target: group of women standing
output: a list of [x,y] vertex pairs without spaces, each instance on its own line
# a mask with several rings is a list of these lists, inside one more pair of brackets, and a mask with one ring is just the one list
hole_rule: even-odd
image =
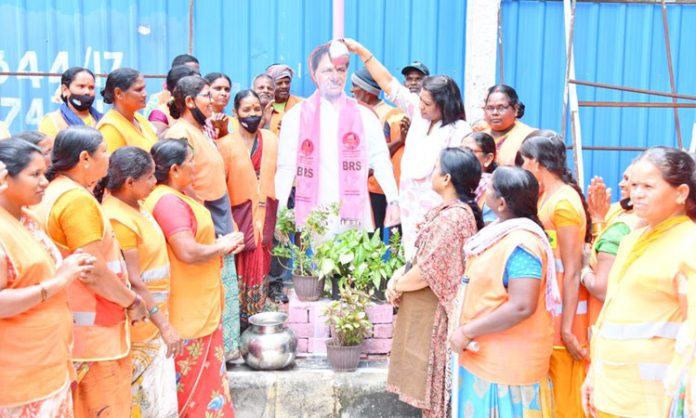
[[94,97],[94,75],[85,68],[70,68],[63,76],[62,107],[41,124],[56,129],[46,133],[26,133],[0,141],[0,332],[4,341],[0,363],[0,416],[226,417],[234,416],[229,391],[225,362],[236,355],[240,330],[237,267],[241,274],[243,298],[241,318],[245,319],[263,309],[263,280],[270,267],[270,241],[275,222],[274,187],[276,137],[253,122],[261,115],[258,95],[247,89],[236,96],[235,109],[242,123],[233,135],[211,136],[209,128],[215,118],[210,82],[194,73],[177,79],[167,106],[172,122],[158,139],[156,128],[138,112],[145,107],[147,95],[142,74],[126,67],[110,73],[101,94],[111,109],[102,116],[91,107]]
[[[525,110],[513,88],[501,84],[490,88],[484,106],[484,120],[470,135],[456,87],[444,76],[426,77],[419,97],[405,90],[366,48],[352,40],[346,40],[347,48],[358,55],[382,90],[414,120],[408,133],[400,194],[405,243],[409,262],[388,281],[387,299],[399,307],[387,384],[404,401],[423,410],[423,416],[498,417],[696,417],[695,321],[686,320],[695,303],[693,295],[694,265],[689,256],[696,250],[696,172],[693,158],[683,151],[664,147],[649,148],[627,168],[620,186],[622,200],[612,205],[606,186],[600,178],[592,179],[586,199],[567,166],[566,146],[553,132],[536,130],[519,121]],[[425,215],[414,217],[420,224],[408,226],[409,212],[414,205]],[[409,152],[417,151],[416,163],[407,164]],[[434,197],[424,203],[423,190]],[[409,192],[418,196],[409,202]]]
[[[524,106],[511,86],[491,86],[484,105],[484,123],[473,132],[466,121],[459,87],[447,76],[426,77],[420,95],[406,90],[366,48],[353,40],[344,40],[349,50],[357,54],[380,86],[411,120],[402,166],[400,208],[408,264],[389,280],[386,295],[398,307],[387,387],[428,416],[495,417],[695,417],[696,271],[691,257],[696,247],[696,168],[692,157],[680,150],[657,146],[641,154],[624,173],[620,201],[612,205],[602,179],[592,179],[586,199],[566,165],[566,145],[556,136],[521,123]],[[219,72],[201,78],[194,66],[177,65],[167,74],[167,100],[156,108],[150,122],[137,112],[147,105],[144,78],[135,69],[121,68],[108,75],[102,95],[111,108],[104,116],[94,110],[94,74],[83,68],[68,69],[62,78],[62,106],[41,123],[44,134],[24,134],[0,142],[0,325],[3,346],[0,362],[0,416],[234,416],[224,363],[235,353],[240,324],[264,307],[263,282],[268,271],[277,203],[274,192],[277,140],[273,133],[260,128],[264,112],[257,94],[247,89],[234,97],[235,118],[221,114],[230,99],[230,79]]]

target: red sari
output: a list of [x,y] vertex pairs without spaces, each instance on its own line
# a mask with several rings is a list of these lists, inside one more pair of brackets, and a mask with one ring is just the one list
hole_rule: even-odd
[[222,320],[217,329],[211,334],[200,338],[185,340],[183,353],[175,357],[179,416],[194,418],[200,417],[211,418],[231,418],[235,417],[230,396],[223,345]]
[[[271,257],[271,243],[265,245],[260,241],[253,250],[243,251],[236,256],[236,264],[238,276],[241,324],[243,328],[247,326],[249,317],[255,314],[263,311],[266,301],[267,296],[265,279],[270,271]],[[259,179],[261,174],[262,161],[264,144],[263,135],[257,135],[257,140],[256,147],[252,149],[250,157],[257,179]]]

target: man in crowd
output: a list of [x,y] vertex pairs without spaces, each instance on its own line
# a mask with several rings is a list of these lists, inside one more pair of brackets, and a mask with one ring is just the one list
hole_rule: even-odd
[[273,78],[269,75],[265,73],[261,73],[253,79],[251,89],[259,96],[261,108],[264,109],[263,118],[260,126],[265,129],[269,129],[270,118],[272,111],[272,105],[275,95],[275,84]]
[[[416,60],[403,68],[401,72],[404,77],[404,86],[408,88],[413,93],[420,94],[422,87],[424,78],[430,75],[428,67],[421,62]],[[400,127],[402,136],[405,139],[410,126],[410,120],[407,116],[403,116]]]
[[273,64],[267,68],[266,73],[273,78],[275,86],[275,99],[272,105],[272,112],[270,118],[270,130],[279,136],[281,126],[281,122],[284,116],[289,110],[302,101],[301,98],[290,94],[291,85],[294,72],[289,66],[282,64]]
[[[150,112],[158,106],[165,104],[171,99],[171,92],[168,91],[166,87],[166,82],[163,83],[162,91],[155,94],[151,95],[143,112],[146,117],[149,116]],[[176,56],[172,61],[170,69],[180,65],[185,65],[189,66],[199,73],[200,73],[200,65],[197,58],[188,54],[182,54]]]
[[417,94],[421,91],[424,78],[430,75],[429,68],[419,61],[413,61],[412,63],[404,67],[401,72],[404,77],[404,86],[408,88],[411,92]]

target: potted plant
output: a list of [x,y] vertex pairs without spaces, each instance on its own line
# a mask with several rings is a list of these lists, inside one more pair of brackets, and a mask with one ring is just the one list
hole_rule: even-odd
[[372,325],[367,315],[367,310],[372,304],[368,293],[348,285],[342,287],[340,299],[330,303],[324,313],[326,317],[326,324],[330,327],[332,337],[326,342],[327,348],[327,360],[334,371],[355,371],[360,360],[363,339],[371,334]]
[[383,300],[383,292],[388,281],[396,270],[405,264],[399,233],[392,234],[388,243],[383,242],[377,232],[371,235],[367,231],[351,229],[338,234],[331,240],[325,242],[317,248],[318,273],[320,278],[331,277],[337,277],[338,281],[334,285],[334,299],[338,298],[338,288],[346,284],[348,278],[355,288],[367,291],[372,290],[374,295]]
[[276,225],[276,233],[279,243],[274,247],[272,254],[286,260],[290,260],[291,266],[282,265],[291,270],[294,287],[298,298],[303,301],[315,301],[319,299],[324,286],[324,279],[318,277],[316,258],[314,250],[317,240],[327,232],[329,216],[338,212],[337,205],[325,207],[320,207],[310,212],[303,226],[297,227],[293,209],[281,208]]

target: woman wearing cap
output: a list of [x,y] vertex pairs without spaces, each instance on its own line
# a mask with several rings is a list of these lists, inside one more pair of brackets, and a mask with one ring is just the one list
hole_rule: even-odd
[[427,211],[442,202],[440,196],[432,190],[430,178],[440,151],[445,148],[460,146],[463,138],[470,133],[471,129],[465,120],[464,108],[459,88],[454,80],[447,76],[425,77],[420,95],[413,93],[401,84],[364,46],[352,39],[346,39],[345,43],[349,50],[358,55],[374,79],[386,94],[388,99],[398,105],[411,119],[402,164],[399,201],[388,203],[400,205],[404,247],[407,258],[413,255],[417,226],[422,220]]
[[145,81],[142,75],[136,70],[129,68],[119,68],[110,73],[107,78],[105,87],[101,92],[105,103],[113,105],[111,109],[107,112],[97,126],[107,144],[107,151],[111,153],[122,146],[136,146],[148,152],[157,139],[154,129],[148,120],[137,112],[146,106],[147,95]]
[[60,131],[72,125],[83,125],[95,127],[103,115],[92,106],[96,96],[95,87],[95,77],[93,72],[87,68],[73,67],[65,71],[61,77],[61,90],[60,97],[62,101],[59,109],[44,116],[39,125],[38,130],[54,139]]

